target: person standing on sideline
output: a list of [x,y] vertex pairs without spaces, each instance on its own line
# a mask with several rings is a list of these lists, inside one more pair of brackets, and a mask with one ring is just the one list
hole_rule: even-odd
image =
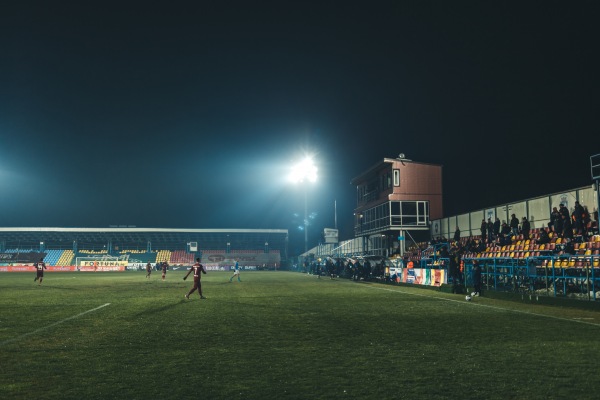
[[187,273],[183,279],[185,281],[192,271],[194,272],[194,285],[192,289],[188,293],[183,296],[189,300],[189,296],[197,289],[201,299],[207,299],[202,295],[201,278],[201,273],[206,275],[206,270],[204,266],[200,262],[200,258],[196,258],[196,264],[192,265]]
[[482,272],[480,267],[476,260],[473,263],[472,277],[474,286],[474,291],[471,296],[480,296],[481,294],[481,284]]
[[238,261],[236,259],[233,268],[234,268],[234,272],[232,276],[230,278],[230,284],[233,280],[233,278],[237,276],[238,283],[239,282],[241,282],[240,276],[239,265]]
[[168,261],[163,261],[161,265],[162,269],[162,280],[164,281],[166,277],[167,270],[169,265],[167,262]]
[[152,269],[151,263],[149,261],[146,266],[146,270],[147,274],[146,277],[147,279],[150,278]]
[[39,262],[35,263],[34,266],[36,269],[36,277],[34,278],[34,282],[39,281],[38,285],[42,285],[41,284],[43,280],[44,273],[44,269],[47,269],[46,265],[43,260],[43,258],[41,258]]

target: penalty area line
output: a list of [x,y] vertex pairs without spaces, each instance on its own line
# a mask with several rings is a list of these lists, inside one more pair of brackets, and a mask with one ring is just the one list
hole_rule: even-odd
[[409,295],[429,298],[457,303],[471,306],[475,306],[493,309],[495,310],[511,312],[534,316],[547,318],[562,321],[600,327],[600,324],[586,321],[581,319],[572,319],[537,313],[494,306],[470,302],[468,302],[436,296],[432,296],[418,293],[412,293],[400,290],[395,290],[387,288],[380,288],[369,285],[368,288],[376,290],[390,291],[393,292]]
[[93,309],[88,310],[73,316],[64,319],[43,327],[39,328],[35,330],[21,335],[17,337],[0,342],[0,346],[2,346],[19,340],[28,336],[30,336],[40,332],[58,325],[71,320],[75,319],[84,315],[101,309],[111,304],[112,303],[107,303]]

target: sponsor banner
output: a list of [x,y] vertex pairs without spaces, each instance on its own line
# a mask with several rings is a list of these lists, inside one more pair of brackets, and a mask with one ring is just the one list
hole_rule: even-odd
[[[36,268],[32,266],[0,266],[0,272],[36,272]],[[45,272],[68,272],[77,271],[77,268],[74,266],[48,266]]]
[[126,267],[128,263],[128,261],[124,260],[110,260],[106,261],[94,260],[84,260],[80,261],[80,267],[112,267],[117,266]]
[[447,283],[447,277],[446,270],[440,269],[405,268],[399,268],[394,271],[396,274],[395,281],[405,283],[439,287],[440,286]]
[[31,266],[26,266],[20,265],[18,266],[4,266],[0,267],[0,272],[34,272],[36,271],[35,267]]
[[[208,272],[209,271],[233,271],[233,266],[222,266],[218,264],[202,263]],[[256,270],[259,268],[258,267],[253,265],[254,266],[239,266],[240,271]]]
[[228,266],[220,266],[217,264],[208,264],[202,263],[207,271],[230,271],[232,267]]
[[54,272],[68,272],[77,271],[77,267],[75,266],[49,266],[51,267],[47,267],[47,271]]
[[126,267],[124,266],[119,266],[115,265],[116,266],[81,266],[77,269],[82,272],[109,272],[118,271],[120,272],[125,271]]
[[281,264],[281,258],[279,252],[274,251],[269,253],[259,252],[247,254],[245,253],[237,253],[234,251],[230,253],[219,253],[207,250],[202,253],[201,262],[204,266],[217,266],[222,267],[233,266],[237,260],[240,266],[240,267],[248,265],[251,266]]
[[46,253],[34,252],[29,252],[25,253],[0,253],[0,262],[10,264],[8,263],[17,264],[32,264],[37,262],[41,259],[45,258]]

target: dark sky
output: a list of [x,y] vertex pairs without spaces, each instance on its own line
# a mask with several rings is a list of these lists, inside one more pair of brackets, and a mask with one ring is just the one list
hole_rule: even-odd
[[289,185],[285,180],[290,162],[300,159],[304,153],[314,154],[319,170],[319,182],[308,190],[308,207],[311,214],[311,243],[325,227],[334,227],[335,203],[342,240],[350,237],[355,196],[349,180],[382,159],[404,153],[412,160],[444,165],[444,211],[448,215],[591,184],[589,156],[600,153],[598,11],[594,1],[453,2],[449,1],[331,2],[172,2],[166,3],[80,2],[13,2],[0,6],[0,208],[2,226],[102,227],[112,225],[182,228],[289,228],[292,241],[304,235],[295,228],[303,223],[304,188]]

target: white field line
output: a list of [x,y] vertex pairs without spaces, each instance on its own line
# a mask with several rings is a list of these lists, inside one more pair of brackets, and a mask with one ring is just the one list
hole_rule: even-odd
[[2,346],[19,340],[25,337],[33,335],[42,331],[63,323],[73,319],[75,319],[91,312],[93,312],[103,308],[111,304],[112,303],[107,303],[93,309],[88,310],[81,313],[64,319],[51,324],[44,327],[39,328],[35,330],[21,335],[17,337],[0,342],[0,346]]
[[388,291],[409,295],[429,298],[458,303],[471,306],[478,306],[497,310],[518,313],[522,314],[548,318],[563,321],[600,327],[600,323],[587,322],[581,319],[572,319],[537,313],[494,306],[477,303],[473,301],[469,302],[441,297],[415,293],[407,292],[400,290],[396,290],[388,288],[384,288],[368,285],[367,287],[372,289]]
[[60,278],[52,277],[52,282],[59,280],[66,280],[75,279],[78,277],[66,277]]

